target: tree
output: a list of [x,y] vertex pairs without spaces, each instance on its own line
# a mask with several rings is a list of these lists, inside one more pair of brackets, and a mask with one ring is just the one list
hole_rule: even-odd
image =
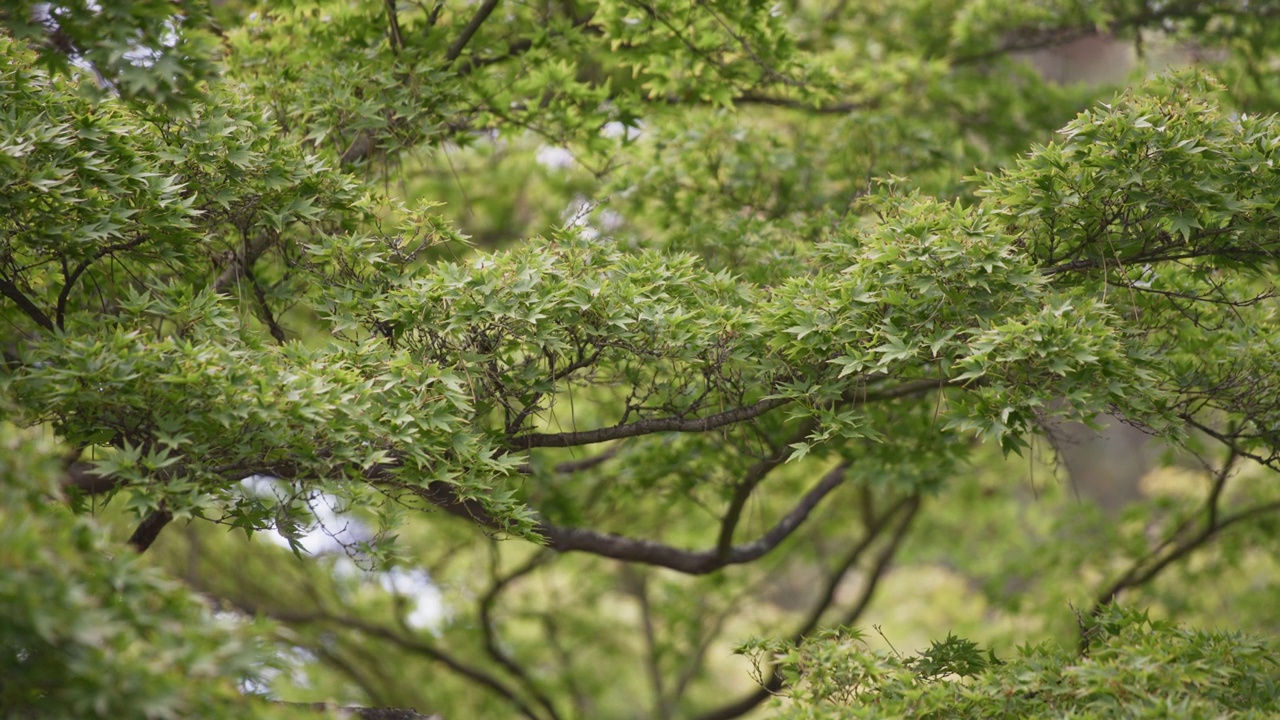
[[[1275,538],[1280,379],[1270,274],[1279,258],[1280,126],[1269,68],[1280,42],[1273,3],[688,3],[642,0],[517,4],[319,3],[199,6],[185,3],[15,4],[1,11],[0,222],[1,406],[6,409],[6,513],[39,518],[5,564],[32,581],[0,583],[0,601],[23,620],[3,639],[5,667],[49,682],[0,685],[7,711],[165,716],[313,712],[255,697],[501,717],[742,717],[786,689],[801,716],[837,695],[868,716],[923,707],[982,715],[1006,700],[1032,715],[1075,691],[1081,713],[1187,706],[1205,714],[1275,706],[1267,645],[1174,626],[1111,607],[1122,597],[1195,622],[1212,598],[1169,573],[1276,572],[1257,548]],[[1160,437],[1189,481],[1118,519],[1077,506],[1027,503],[1005,455],[1036,455],[1061,419],[1090,422],[1107,412]],[[1052,637],[1004,664],[954,636],[917,655],[876,654],[830,628],[864,622],[890,567],[943,562],[1001,611]],[[1051,85],[1026,65],[1026,54],[1097,34],[1164,49],[1191,67],[1153,77],[1139,61],[1131,88]],[[86,593],[109,605],[113,641],[50,630],[81,612]],[[181,661],[134,665],[92,653],[138,639],[173,649]],[[203,631],[197,592],[243,623]],[[129,518],[133,560],[95,535]],[[280,532],[295,553],[217,531]],[[102,689],[113,671],[166,700]],[[305,540],[319,525],[335,538],[335,552],[307,554]],[[439,593],[435,621],[414,614],[411,594]],[[1237,620],[1260,630],[1278,617],[1262,602]],[[757,681],[728,651],[750,636]],[[59,527],[96,539],[40,547]],[[1227,657],[1242,663],[1235,675],[1194,674]],[[1151,652],[1166,658],[1167,673],[1136,672]],[[189,587],[179,589],[138,564],[162,566]],[[266,642],[259,655],[237,649],[247,634]],[[1118,688],[1098,681],[1119,667],[1130,669]],[[210,682],[166,692],[189,672]],[[1200,695],[1170,691],[1192,674]],[[1060,630],[1078,624],[1079,650]]]

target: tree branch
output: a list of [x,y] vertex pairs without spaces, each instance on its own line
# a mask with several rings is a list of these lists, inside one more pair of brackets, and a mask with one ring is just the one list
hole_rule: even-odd
[[52,330],[56,327],[50,317],[45,313],[20,291],[14,283],[7,278],[0,276],[0,294],[14,302],[20,310],[45,330]]
[[144,235],[138,235],[132,240],[103,247],[81,262],[70,272],[65,275],[63,286],[57,299],[55,314],[57,327],[63,330],[66,308],[71,293],[79,279],[93,263],[118,251],[131,249],[143,244],[149,238]]
[[[902,499],[868,526],[865,536],[853,546],[829,577],[817,602],[808,615],[791,637],[792,642],[799,642],[817,628],[822,617],[833,602],[838,588],[848,573],[858,562],[869,547],[881,536],[890,520],[905,508],[906,512],[895,528],[891,539],[878,556],[868,574],[867,581],[856,603],[842,618],[842,624],[851,624],[865,610],[920,507],[920,497],[913,495]],[[732,720],[751,711],[782,689],[783,677],[771,668],[768,680],[759,688],[736,700],[697,716],[696,720]]]
[[216,279],[214,283],[214,293],[225,293],[245,275],[247,269],[253,265],[274,243],[276,239],[274,234],[262,233],[254,242],[243,241],[243,253],[228,252],[229,260],[226,266]]
[[525,450],[542,447],[572,447],[661,432],[704,432],[751,419],[790,402],[788,398],[770,397],[750,405],[703,417],[693,418],[652,418],[625,424],[585,431],[552,434],[530,433],[514,437],[507,443],[511,450]]
[[444,720],[440,714],[424,715],[411,708],[375,708],[348,706],[343,706],[325,702],[302,703],[279,701],[273,701],[273,704],[297,709],[310,710],[329,713],[336,712],[342,713],[344,717],[355,717],[361,720]]
[[548,540],[548,546],[559,552],[584,552],[623,561],[657,566],[692,575],[708,574],[729,565],[751,562],[765,555],[793,533],[807,518],[812,511],[830,492],[843,483],[848,464],[843,462],[829,472],[773,527],[754,541],[732,547],[724,554],[717,548],[697,551],[678,548],[655,541],[631,538],[588,529],[566,528],[544,523],[538,528]]
[[139,553],[143,553],[152,545],[166,525],[173,519],[172,513],[165,509],[162,504],[160,508],[149,513],[137,527],[128,542]]
[[404,44],[398,19],[398,14],[396,4],[398,0],[383,0],[387,11],[389,40],[389,44],[394,54],[398,55],[403,48]]
[[727,555],[732,545],[733,537],[743,509],[754,490],[769,473],[784,462],[792,453],[791,444],[801,441],[811,433],[818,423],[814,418],[808,418],[801,425],[774,453],[760,460],[751,467],[742,480],[735,488],[734,493],[721,524],[721,529],[717,544],[717,551],[722,556]]
[[480,27],[488,18],[501,0],[485,0],[456,39],[447,50],[445,60],[450,64],[458,58]]
[[1121,592],[1147,584],[1174,563],[1207,544],[1229,526],[1272,512],[1280,511],[1280,501],[1259,504],[1224,517],[1221,515],[1220,502],[1226,482],[1240,453],[1232,448],[1222,468],[1216,472],[1210,490],[1203,507],[1205,520],[1199,531],[1191,535],[1178,539],[1187,529],[1187,523],[1182,523],[1146,555],[1134,560],[1128,569],[1095,597],[1090,616],[1097,616],[1102,609],[1114,602]]

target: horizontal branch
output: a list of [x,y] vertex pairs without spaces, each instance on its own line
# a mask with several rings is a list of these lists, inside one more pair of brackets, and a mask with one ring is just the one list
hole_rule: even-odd
[[530,433],[514,437],[507,443],[511,450],[525,450],[542,447],[573,447],[661,432],[704,432],[752,419],[790,402],[790,398],[770,397],[750,405],[707,416],[695,418],[654,418],[587,431],[560,433]]

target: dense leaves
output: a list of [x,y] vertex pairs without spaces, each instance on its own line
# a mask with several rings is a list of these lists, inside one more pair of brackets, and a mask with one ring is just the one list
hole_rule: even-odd
[[58,449],[38,431],[21,431],[0,423],[0,610],[6,619],[0,631],[0,705],[9,717],[102,716],[164,718],[233,716],[268,717],[246,702],[237,683],[259,674],[267,657],[233,617],[216,617],[208,606],[179,583],[141,565],[136,555],[108,542],[104,530],[89,518],[73,516],[65,507],[58,484],[62,464]]
[[777,718],[890,718],[1085,717],[1268,717],[1278,710],[1280,698],[1271,661],[1276,650],[1261,640],[1229,632],[1189,630],[1131,610],[1113,609],[1087,622],[1088,649],[1083,656],[1048,643],[1018,647],[1007,660],[952,635],[922,651],[906,656],[872,649],[859,633],[831,630],[798,645],[753,641],[741,648],[758,664],[764,659],[776,660],[788,679],[787,702]]
[[[1280,254],[1280,126],[1269,68],[1277,48],[1271,3],[788,2],[344,2],[18,4],[0,14],[0,407],[5,408],[7,553],[18,633],[4,645],[24,680],[0,685],[7,706],[151,717],[209,715],[239,701],[248,664],[232,625],[201,635],[203,605],[127,556],[132,546],[241,617],[279,620],[266,639],[284,668],[253,686],[284,698],[427,708],[450,716],[597,717],[740,717],[787,686],[795,715],[1186,714],[1268,710],[1275,701],[1269,647],[1110,609],[1119,597],[1194,616],[1207,590],[1172,592],[1168,574],[1258,572],[1259,596],[1275,585],[1260,544],[1274,542],[1280,389],[1272,277]],[[1003,457],[1021,453],[1034,473],[1044,437],[1108,416],[1150,432],[1194,478],[1114,518],[1066,503],[1064,491],[1029,499]],[[912,657],[872,652],[857,636],[831,630],[917,603],[947,609],[982,643],[1037,640],[1019,651],[988,652],[952,635]],[[1053,84],[1044,63],[1091,41],[1132,56],[1131,86]],[[895,590],[892,604],[874,602],[881,585],[935,569],[948,571],[967,591]],[[728,650],[751,634],[777,638],[752,644],[760,688],[747,687]],[[1267,628],[1276,610],[1255,602],[1240,624]],[[962,618],[960,598],[991,605]],[[101,540],[93,514],[121,538]],[[278,532],[292,553],[261,541]]]

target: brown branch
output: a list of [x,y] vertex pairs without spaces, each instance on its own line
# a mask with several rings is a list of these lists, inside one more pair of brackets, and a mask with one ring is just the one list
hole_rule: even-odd
[[[71,293],[80,277],[95,262],[118,251],[131,249],[145,243],[149,238],[144,235],[139,235],[130,241],[118,243],[101,248],[90,257],[85,259],[64,277],[64,283],[57,299],[55,314],[58,328],[63,330],[66,307]],[[64,259],[64,271],[66,267]]]
[[727,554],[732,546],[733,536],[747,502],[757,486],[773,470],[783,463],[792,453],[791,444],[801,441],[811,433],[818,423],[814,418],[808,418],[801,425],[783,444],[770,455],[759,460],[749,469],[741,482],[737,484],[721,524],[721,529],[717,544],[717,550],[722,556]]
[[[1217,471],[1202,510],[1205,518],[1199,531],[1178,539],[1188,529],[1188,523],[1181,523],[1161,542],[1144,556],[1134,560],[1128,569],[1096,596],[1089,615],[1095,617],[1106,607],[1115,601],[1121,592],[1147,584],[1174,563],[1207,544],[1228,527],[1268,513],[1280,511],[1280,500],[1259,504],[1224,517],[1221,514],[1220,502],[1226,482],[1240,453],[1232,446],[1230,452],[1221,469]],[[1088,636],[1082,636],[1082,645],[1087,644]]]
[[695,418],[652,418],[625,424],[585,431],[552,434],[530,433],[514,437],[507,443],[511,450],[525,450],[542,447],[572,447],[661,432],[703,432],[752,419],[791,401],[787,398],[770,397],[753,404],[707,416]]
[[[654,619],[653,607],[650,599],[648,579],[643,573],[625,573],[634,576],[629,579],[633,589],[631,593],[635,598],[639,607],[645,650],[645,667],[654,701],[653,718],[668,718],[670,714],[666,696],[664,676],[660,660],[660,651]],[[630,566],[623,566],[624,574]]]
[[[567,475],[595,468],[618,455],[622,448],[621,443],[595,455],[573,460],[562,461],[554,466],[553,471],[557,474]],[[522,474],[529,475],[535,472],[531,463],[523,463],[516,468]]]
[[440,714],[424,715],[412,708],[376,708],[349,706],[342,706],[332,703],[324,702],[302,703],[282,701],[272,701],[272,704],[296,709],[330,713],[336,712],[341,713],[346,717],[353,716],[362,720],[444,720]]
[[754,541],[732,547],[724,554],[717,548],[697,551],[678,548],[651,540],[638,539],[581,528],[566,528],[544,523],[537,528],[547,539],[549,547],[559,552],[585,552],[622,561],[658,566],[692,575],[708,574],[729,565],[747,563],[764,556],[792,534],[827,495],[843,483],[848,464],[842,463],[829,472],[781,519],[769,530]]
[[162,504],[160,508],[149,513],[137,527],[128,542],[139,553],[145,552],[154,542],[167,524],[173,519],[173,515]]
[[231,252],[226,253],[230,256],[229,262],[214,282],[214,292],[220,294],[226,292],[243,277],[247,268],[255,263],[274,242],[274,237],[268,233],[259,236],[256,242],[244,242],[244,251],[242,255]]
[[62,488],[88,496],[103,494],[116,489],[120,484],[121,480],[115,477],[98,475],[92,464],[78,461],[70,464],[61,483]]
[[[791,636],[792,643],[799,642],[816,629],[822,617],[833,602],[839,585],[868,549],[883,533],[891,519],[905,509],[905,514],[894,529],[892,537],[877,558],[868,574],[867,580],[858,600],[842,619],[844,625],[851,623],[865,610],[920,507],[920,496],[908,496],[895,504],[868,526],[865,536],[853,546],[829,577],[818,600],[806,618]],[[783,677],[772,668],[768,678],[762,686],[738,699],[697,716],[696,720],[733,720],[751,711],[782,689]]]
[[762,105],[796,110],[819,115],[846,115],[856,111],[873,109],[878,104],[874,101],[864,102],[841,102],[817,105],[799,100],[752,92],[745,92],[732,99],[735,105]]
[[270,308],[264,290],[254,274],[250,265],[246,264],[243,268],[244,277],[250,282],[256,300],[261,310],[262,319],[272,337],[278,344],[283,345],[287,343],[287,335]]
[[570,474],[592,469],[617,456],[621,449],[621,445],[611,447],[605,451],[590,457],[557,463],[554,469],[557,474]]
[[55,326],[54,321],[19,290],[15,284],[7,278],[0,276],[0,294],[16,303],[18,308],[38,325],[47,330],[53,330]]
[[852,625],[861,617],[870,603],[881,579],[887,571],[921,506],[920,496],[911,496],[906,504],[905,514],[895,529],[887,545],[880,553],[868,574],[867,580],[856,602],[844,614],[839,620],[839,625]]
[[448,49],[445,57],[446,63],[451,63],[458,58],[480,27],[488,18],[498,4],[500,0],[485,0],[455,40]]
[[387,11],[388,23],[389,43],[393,53],[398,55],[404,46],[404,43],[398,19],[398,14],[396,4],[398,0],[383,0]]
[[[501,63],[516,58],[534,48],[534,43],[532,39],[526,38],[508,41],[506,52],[496,56],[484,58],[472,57],[458,63],[453,71],[460,76],[465,76],[477,69]],[[581,17],[573,19],[571,29],[586,28],[594,17],[594,10]],[[561,37],[561,33],[550,33],[547,37]]]

